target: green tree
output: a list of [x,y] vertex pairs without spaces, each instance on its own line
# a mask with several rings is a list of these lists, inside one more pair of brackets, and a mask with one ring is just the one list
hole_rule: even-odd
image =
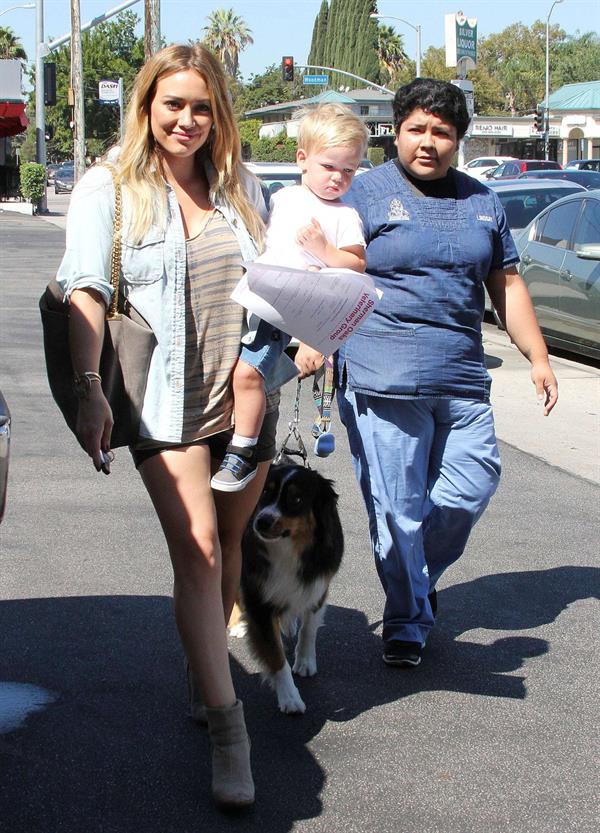
[[408,59],[404,49],[402,36],[397,34],[392,26],[380,24],[378,28],[378,57],[382,74],[387,74],[386,81],[391,84],[396,84],[400,73],[407,63]]
[[252,145],[252,159],[256,161],[294,162],[296,158],[297,143],[295,139],[288,138],[284,134],[273,138],[262,138]]
[[[545,22],[535,21],[530,28],[521,23],[512,24],[501,32],[482,39],[478,47],[478,60],[498,82],[501,97],[497,105],[512,115],[533,111],[544,95],[545,73]],[[550,27],[551,56],[555,54],[557,45],[565,39],[565,32],[556,25]]]
[[357,38],[358,55],[356,60],[355,69],[350,70],[360,76],[376,83],[380,82],[380,74],[378,52],[378,23],[369,16],[376,12],[376,0],[364,0],[360,5],[358,19],[360,21]]
[[208,16],[208,26],[204,27],[206,34],[203,41],[205,45],[218,55],[225,68],[226,72],[233,78],[237,77],[239,66],[239,54],[249,44],[253,43],[251,32],[242,18],[235,14],[233,9],[226,10],[222,9],[217,9]]
[[10,27],[4,27],[0,26],[0,59],[19,59],[25,61],[27,60],[27,55],[18,38]]
[[[369,17],[376,11],[376,0],[331,0],[329,5],[323,0],[313,28],[313,36],[309,56],[309,64],[340,69],[378,83],[380,78],[378,51],[377,23]],[[340,85],[346,86],[353,83],[348,76],[332,73],[330,77],[330,86],[335,88]]]
[[311,45],[308,60],[308,65],[324,65],[324,50],[327,37],[327,31],[329,8],[327,0],[323,0],[314,24]]
[[245,85],[236,85],[234,93],[234,109],[237,115],[241,116],[247,111],[292,100],[299,98],[303,90],[299,79],[292,84],[283,81],[280,66],[271,65],[261,74],[251,76],[249,82]]
[[445,47],[436,47],[430,46],[425,52],[422,57],[421,66],[421,75],[425,78],[431,78],[439,80],[450,81],[456,77],[456,68],[446,68]]
[[[121,77],[124,83],[124,98],[126,103],[136,74],[144,63],[143,39],[136,36],[135,29],[139,19],[135,13],[126,11],[111,22],[105,22],[82,34],[83,73],[86,153],[93,157],[103,154],[112,144],[117,143],[119,138],[118,109],[116,105],[101,104],[98,99],[98,82],[103,79],[116,80]],[[54,135],[47,145],[48,158],[58,161],[73,158],[73,135],[70,126],[72,110],[68,103],[68,90],[70,86],[70,47],[65,46],[51,56],[57,66],[57,104],[46,108],[46,124],[54,129]],[[34,120],[35,96],[33,92],[28,109],[29,118]]]
[[551,90],[555,90],[565,84],[597,80],[599,76],[600,58],[600,37],[594,32],[589,31],[577,37],[569,36],[562,42],[556,44],[551,52]]

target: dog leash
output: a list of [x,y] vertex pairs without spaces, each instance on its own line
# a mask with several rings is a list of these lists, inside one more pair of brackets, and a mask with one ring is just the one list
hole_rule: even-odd
[[313,383],[313,396],[317,409],[316,420],[312,427],[312,434],[315,439],[314,454],[320,457],[328,457],[335,449],[335,437],[331,430],[331,410],[334,394],[334,370],[332,357],[326,357],[322,366],[315,375]]
[[[288,423],[289,431],[283,442],[281,447],[274,460],[275,464],[279,463],[283,456],[294,457],[300,457],[304,466],[310,468],[306,447],[298,429],[299,422],[301,387],[301,380],[298,379],[292,420]],[[296,447],[287,444],[294,443]]]

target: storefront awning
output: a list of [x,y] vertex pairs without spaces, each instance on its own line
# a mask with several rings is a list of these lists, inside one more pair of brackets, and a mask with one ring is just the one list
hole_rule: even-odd
[[13,101],[0,101],[0,138],[15,135],[24,132],[28,125],[28,120],[25,114],[25,103]]

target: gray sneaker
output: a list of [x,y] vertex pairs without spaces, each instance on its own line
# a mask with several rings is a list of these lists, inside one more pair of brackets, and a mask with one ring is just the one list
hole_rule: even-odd
[[219,470],[211,479],[211,487],[216,490],[228,492],[240,491],[254,478],[257,472],[257,446],[245,447],[240,447],[229,444]]

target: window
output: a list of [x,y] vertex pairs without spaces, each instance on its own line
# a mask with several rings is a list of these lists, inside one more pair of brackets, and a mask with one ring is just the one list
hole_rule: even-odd
[[560,248],[568,249],[574,226],[580,211],[582,201],[574,200],[549,211],[546,220],[540,242]]
[[367,105],[360,105],[360,115],[369,115],[369,106]]
[[518,164],[514,163],[506,163],[503,174],[505,176],[517,176],[520,171]]
[[600,202],[595,200],[586,200],[584,204],[584,209],[576,229],[574,237],[574,246],[580,245],[591,244],[600,245]]
[[497,163],[495,159],[487,158],[479,158],[472,161],[468,163],[466,167],[468,168],[491,167],[496,165]]
[[542,242],[542,237],[545,224],[548,215],[544,213],[533,225],[530,233],[529,240],[534,240],[537,242]]

